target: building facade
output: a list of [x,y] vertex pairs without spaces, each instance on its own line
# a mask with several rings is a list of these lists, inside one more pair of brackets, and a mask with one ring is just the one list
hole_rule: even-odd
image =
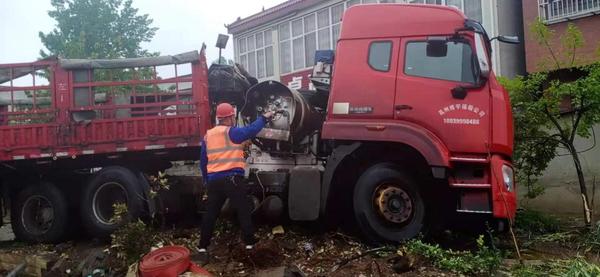
[[[293,88],[311,89],[308,77],[314,64],[314,54],[316,50],[335,49],[339,36],[342,17],[344,10],[354,5],[384,3],[434,4],[455,6],[460,9],[470,18],[481,22],[491,37],[499,35],[517,35],[522,39],[522,26],[521,1],[517,0],[351,0],[347,1],[339,0],[290,0],[243,19],[239,19],[228,25],[228,32],[233,35],[235,61],[246,67],[250,74],[261,80],[278,80]],[[494,40],[493,45],[493,64],[496,74],[511,77],[524,73],[523,52],[522,45],[500,45]]]
[[[599,50],[598,40],[600,37],[600,0],[527,0],[522,2],[526,57],[526,68],[527,72],[536,72],[544,70],[545,57],[550,54],[547,49],[536,42],[535,37],[531,32],[531,24],[535,22],[538,17],[552,30],[557,34],[563,34],[569,23],[575,24],[583,34],[585,42],[582,48],[577,50],[577,54],[580,64],[592,62],[598,60]],[[559,49],[560,41],[560,36],[556,35],[551,42],[551,46],[555,49]]]
[[[560,45],[561,36],[565,31],[569,23],[574,24],[581,31],[585,41],[583,47],[576,50],[578,58],[574,61],[576,66],[600,61],[600,0],[523,0],[523,10],[525,37],[526,61],[526,70],[530,73],[555,69],[549,61],[550,53],[546,47],[540,46],[531,32],[531,25],[539,18],[551,30],[555,32],[554,38],[550,43],[551,47],[557,50],[556,56],[560,60],[568,59]],[[571,156],[563,150],[559,150],[557,157],[550,162],[546,170],[539,180],[540,184],[545,187],[544,194],[534,199],[522,203],[535,209],[562,214],[577,214],[582,212],[581,196],[578,185],[578,179]],[[593,182],[600,174],[600,149],[597,145],[596,134],[600,134],[600,125],[595,125],[593,129],[593,136],[587,139],[577,136],[574,143],[577,149],[581,150],[579,157],[588,186],[588,191],[592,196]],[[594,201],[595,205],[592,209],[600,209],[600,194],[596,192]],[[562,76],[569,78],[571,73],[564,70]],[[520,193],[525,193],[525,188],[520,187]]]

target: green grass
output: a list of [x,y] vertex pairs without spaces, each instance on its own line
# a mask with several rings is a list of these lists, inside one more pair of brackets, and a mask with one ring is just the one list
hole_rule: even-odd
[[511,268],[511,275],[517,277],[527,277],[550,276],[580,277],[587,277],[600,276],[600,266],[588,262],[580,257],[573,258],[575,259],[565,260],[549,261],[542,264],[534,265],[517,265]]
[[497,270],[502,262],[502,255],[500,251],[487,247],[484,242],[483,235],[477,239],[478,250],[474,252],[466,251],[456,251],[449,249],[443,249],[438,245],[434,245],[423,242],[419,240],[410,240],[405,246],[405,251],[410,254],[422,256],[427,259],[436,267],[440,269],[449,271],[460,274],[492,274]]

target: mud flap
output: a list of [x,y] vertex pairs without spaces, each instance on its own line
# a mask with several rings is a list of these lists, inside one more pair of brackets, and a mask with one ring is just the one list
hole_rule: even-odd
[[298,221],[312,221],[318,219],[320,208],[321,175],[318,168],[314,166],[297,166],[291,171],[289,187],[288,202],[288,210],[290,219]]

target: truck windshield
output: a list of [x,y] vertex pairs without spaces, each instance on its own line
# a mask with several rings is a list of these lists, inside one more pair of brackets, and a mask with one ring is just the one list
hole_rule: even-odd
[[447,43],[447,55],[442,57],[433,57],[427,56],[426,52],[427,42],[421,41],[408,43],[406,49],[404,73],[407,75],[437,79],[445,80],[468,83],[475,83],[475,74],[473,68],[473,53],[469,44],[461,42],[453,42],[451,41]]

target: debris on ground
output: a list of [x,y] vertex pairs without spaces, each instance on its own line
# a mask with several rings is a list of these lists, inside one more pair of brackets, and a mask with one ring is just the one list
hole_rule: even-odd
[[[203,268],[213,276],[262,276],[266,277],[297,276],[467,276],[473,272],[470,267],[484,266],[497,257],[494,251],[501,251],[503,260],[498,271],[499,275],[514,276],[544,276],[540,275],[527,275],[527,273],[580,271],[596,273],[599,260],[595,251],[586,251],[580,241],[583,236],[577,226],[563,226],[553,233],[544,233],[547,228],[533,221],[532,217],[522,226],[533,226],[528,229],[516,229],[517,239],[523,248],[523,256],[527,259],[522,264],[512,252],[511,239],[506,235],[495,235],[492,239],[493,245],[487,248],[477,234],[465,234],[450,231],[421,242],[417,240],[398,246],[373,247],[361,242],[359,238],[339,231],[319,232],[299,225],[284,225],[285,231],[281,234],[274,234],[274,228],[265,226],[256,231],[260,241],[252,251],[245,250],[237,227],[229,222],[221,223],[209,250],[211,262]],[[197,245],[199,238],[198,228],[176,228],[158,232],[136,222],[118,234],[113,243],[120,242],[116,248],[100,242],[77,241],[51,245],[29,245],[17,242],[2,242],[0,249],[0,275],[4,276],[19,266],[26,256],[30,261],[23,270],[29,276],[87,276],[118,276],[139,277],[140,262],[150,251],[176,245],[191,249]],[[137,238],[127,232],[139,235],[136,244],[129,244],[124,238]],[[123,253],[132,258],[137,256],[134,262],[123,264]],[[188,272],[181,275],[193,277],[202,276]],[[588,238],[588,245],[594,245],[595,240]],[[468,262],[451,263],[453,261],[463,261],[471,256]],[[136,251],[128,252],[129,246]],[[138,246],[142,253],[137,253]]]
[[273,226],[272,233],[274,235],[283,235],[285,233],[284,230],[283,226],[279,225],[274,227]]
[[48,262],[42,255],[36,255],[32,256],[24,253],[9,252],[7,253],[0,253],[0,272],[15,273],[20,273],[14,276],[34,276],[32,277],[42,276],[42,272],[46,270]]

